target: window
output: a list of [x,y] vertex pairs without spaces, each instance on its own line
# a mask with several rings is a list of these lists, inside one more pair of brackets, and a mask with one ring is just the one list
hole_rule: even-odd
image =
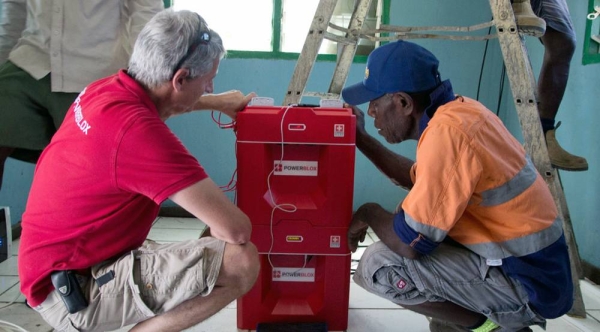
[[584,45],[583,64],[600,63],[600,0],[589,0],[588,13],[590,13],[587,18]]
[[[174,9],[178,10],[185,9],[197,12],[205,18],[211,28],[218,32],[222,36],[229,58],[267,58],[296,59],[304,44],[307,33],[320,0],[222,0],[218,1],[198,0],[171,0]],[[387,24],[389,20],[389,6],[390,0],[371,0],[371,6],[365,22],[366,28],[372,29],[376,28],[381,24]],[[347,27],[349,23],[355,4],[355,0],[338,0],[331,21],[335,25]],[[337,56],[337,43],[324,39],[320,49],[318,59],[335,61]],[[354,60],[364,62],[367,56],[378,44],[367,40],[360,40]],[[343,34],[330,28],[329,31],[338,34]],[[165,0],[168,6],[169,0]]]
[[272,26],[273,0],[226,0],[214,1],[192,0],[174,0],[173,6],[175,10],[179,10],[184,9],[199,13],[207,22],[210,28],[218,32],[221,36],[224,42],[226,49],[231,50],[270,51],[272,42]]

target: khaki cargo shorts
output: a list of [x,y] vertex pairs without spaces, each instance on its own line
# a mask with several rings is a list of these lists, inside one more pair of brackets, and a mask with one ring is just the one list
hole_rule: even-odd
[[[222,262],[226,242],[210,237],[200,239],[166,244],[161,244],[151,241],[146,241],[143,246],[115,260],[96,265],[91,270],[92,276],[80,282],[89,303],[87,308],[74,314],[68,313],[57,291],[52,291],[44,302],[35,308],[50,325],[58,331],[109,331],[140,322],[166,312],[189,299],[210,294],[217,280]],[[114,279],[99,287],[94,280],[102,277],[114,270]]]

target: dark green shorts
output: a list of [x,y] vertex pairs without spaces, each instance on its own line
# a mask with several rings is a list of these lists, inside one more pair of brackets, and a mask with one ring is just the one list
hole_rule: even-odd
[[50,74],[41,79],[37,80],[8,60],[0,66],[0,146],[16,148],[11,157],[30,162],[36,162],[41,152],[49,143],[53,135],[61,124],[65,115],[78,93],[51,92]]

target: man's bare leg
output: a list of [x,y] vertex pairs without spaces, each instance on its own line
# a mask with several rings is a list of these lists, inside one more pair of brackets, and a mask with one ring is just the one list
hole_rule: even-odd
[[260,264],[256,247],[251,242],[243,245],[226,244],[223,260],[216,284],[212,292],[206,297],[198,296],[182,303],[169,312],[137,324],[131,331],[138,332],[145,331],[180,331],[200,323],[218,312],[227,305],[250,290],[254,284],[260,270]]
[[569,76],[570,64],[576,47],[575,42],[571,37],[552,28],[548,27],[545,35],[541,37],[545,49],[543,61],[538,80],[538,88],[537,88],[539,103],[538,107],[541,118],[555,119],[566,89]]
[[10,147],[4,147],[0,146],[0,191],[2,187],[3,173],[6,159],[11,155],[14,150],[14,148]]
[[545,48],[544,57],[539,77],[537,90],[539,103],[538,107],[540,118],[544,131],[551,163],[556,167],[564,170],[579,171],[588,169],[588,164],[585,158],[579,156],[573,155],[562,148],[556,139],[555,130],[555,119],[557,114],[565,92],[568,80],[571,60],[575,50],[575,40],[569,35],[548,27],[545,35],[541,39]]
[[200,236],[200,238],[209,237],[213,236],[211,234],[210,227],[206,226],[204,230],[202,232]]

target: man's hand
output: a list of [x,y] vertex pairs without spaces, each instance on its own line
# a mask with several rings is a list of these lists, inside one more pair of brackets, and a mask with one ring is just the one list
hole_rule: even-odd
[[363,135],[367,135],[367,132],[365,128],[365,116],[363,111],[361,110],[356,106],[351,105],[347,104],[344,104],[344,107],[351,107],[354,115],[356,116],[356,130],[357,136]]
[[364,241],[366,236],[369,225],[367,219],[365,219],[369,217],[365,214],[365,205],[362,205],[354,214],[351,223],[349,227],[347,235],[349,249],[352,253],[356,251],[359,243]]
[[368,225],[362,221],[358,219],[353,218],[353,219],[347,233],[348,243],[349,250],[354,253],[358,249],[358,244],[364,241],[367,233]]
[[238,112],[242,110],[256,95],[253,91],[246,95],[237,90],[231,90],[229,91],[217,94],[210,94],[202,95],[196,103],[193,109],[202,110],[214,110],[219,111],[230,117],[233,120],[235,120]]

